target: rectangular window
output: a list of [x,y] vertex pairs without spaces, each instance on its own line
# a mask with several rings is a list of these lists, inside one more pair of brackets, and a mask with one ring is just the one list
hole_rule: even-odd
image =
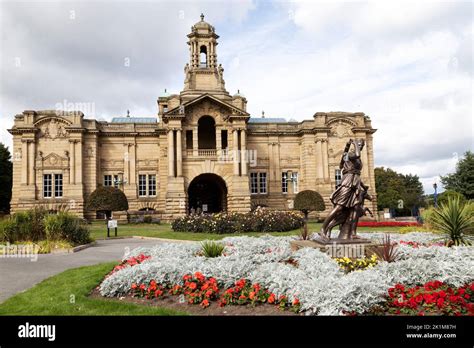
[[335,172],[335,184],[337,189],[341,184],[342,180],[342,176],[341,171],[340,169],[336,169]]
[[156,196],[156,175],[148,175],[148,195],[151,196]]
[[267,177],[265,172],[260,172],[259,175],[259,193],[262,194],[266,194],[267,192]]
[[193,149],[193,131],[191,130],[187,130],[186,133],[186,149]]
[[119,186],[119,179],[118,175],[114,175],[113,178],[113,184],[115,188],[118,188]]
[[104,175],[104,186],[112,186],[112,175]]
[[141,196],[146,196],[147,192],[146,191],[147,187],[146,182],[146,175],[141,174],[139,175],[138,190],[138,195]]
[[227,149],[228,147],[228,131],[226,130],[222,130],[221,133],[221,149]]
[[48,198],[52,197],[52,174],[44,174],[43,177],[43,197]]
[[282,193],[286,194],[287,192],[288,194],[288,176],[287,172],[282,172],[282,178],[281,182],[282,188]]
[[292,176],[293,186],[293,193],[298,193],[298,172],[293,172],[293,178]]
[[62,197],[63,195],[63,175],[61,174],[55,174],[54,177],[55,181],[54,196],[57,197]]
[[258,173],[253,172],[251,173],[250,174],[250,184],[251,194],[257,194],[258,192]]

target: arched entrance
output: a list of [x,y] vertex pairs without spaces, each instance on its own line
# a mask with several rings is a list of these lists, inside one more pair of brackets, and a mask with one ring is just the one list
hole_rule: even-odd
[[193,179],[189,185],[188,192],[189,212],[199,212],[215,213],[227,210],[226,209],[227,203],[227,188],[224,181],[220,176],[209,173],[202,174]]
[[198,124],[198,149],[216,149],[216,132],[215,123],[214,119],[210,116],[204,116],[199,119]]

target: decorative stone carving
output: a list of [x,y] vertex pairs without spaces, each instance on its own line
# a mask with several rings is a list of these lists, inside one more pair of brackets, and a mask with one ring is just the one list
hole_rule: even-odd
[[346,137],[350,137],[354,135],[351,129],[352,127],[347,123],[341,120],[338,120],[338,121],[332,124],[331,135],[340,138]]
[[64,126],[65,125],[53,118],[52,120],[41,127],[40,128],[40,133],[39,137],[42,138],[54,140],[58,138],[66,138],[67,136],[67,132]]

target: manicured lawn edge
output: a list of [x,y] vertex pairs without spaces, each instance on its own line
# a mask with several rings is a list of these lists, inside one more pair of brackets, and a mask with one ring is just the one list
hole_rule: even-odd
[[117,263],[111,262],[71,269],[49,278],[22,293],[17,294],[0,304],[0,315],[27,315],[31,316],[44,315],[166,315],[186,315],[187,313],[164,308],[144,306],[131,303],[122,303],[88,297],[92,290],[102,281],[104,277]]

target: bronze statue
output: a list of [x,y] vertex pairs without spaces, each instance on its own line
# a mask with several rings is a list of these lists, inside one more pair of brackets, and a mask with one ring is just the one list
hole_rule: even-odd
[[[319,234],[323,240],[329,240],[331,237],[331,231],[335,226],[340,225],[340,230],[339,239],[353,239],[357,238],[356,233],[357,223],[360,217],[365,215],[368,211],[372,217],[372,213],[368,208],[364,208],[364,201],[373,199],[368,193],[369,187],[362,182],[360,177],[362,168],[362,162],[360,158],[361,151],[366,143],[363,139],[354,140],[350,139],[346,145],[340,163],[340,168],[342,171],[342,178],[341,185],[334,191],[330,197],[334,207],[323,223],[321,230]],[[354,151],[349,151],[352,145],[354,145]]]

